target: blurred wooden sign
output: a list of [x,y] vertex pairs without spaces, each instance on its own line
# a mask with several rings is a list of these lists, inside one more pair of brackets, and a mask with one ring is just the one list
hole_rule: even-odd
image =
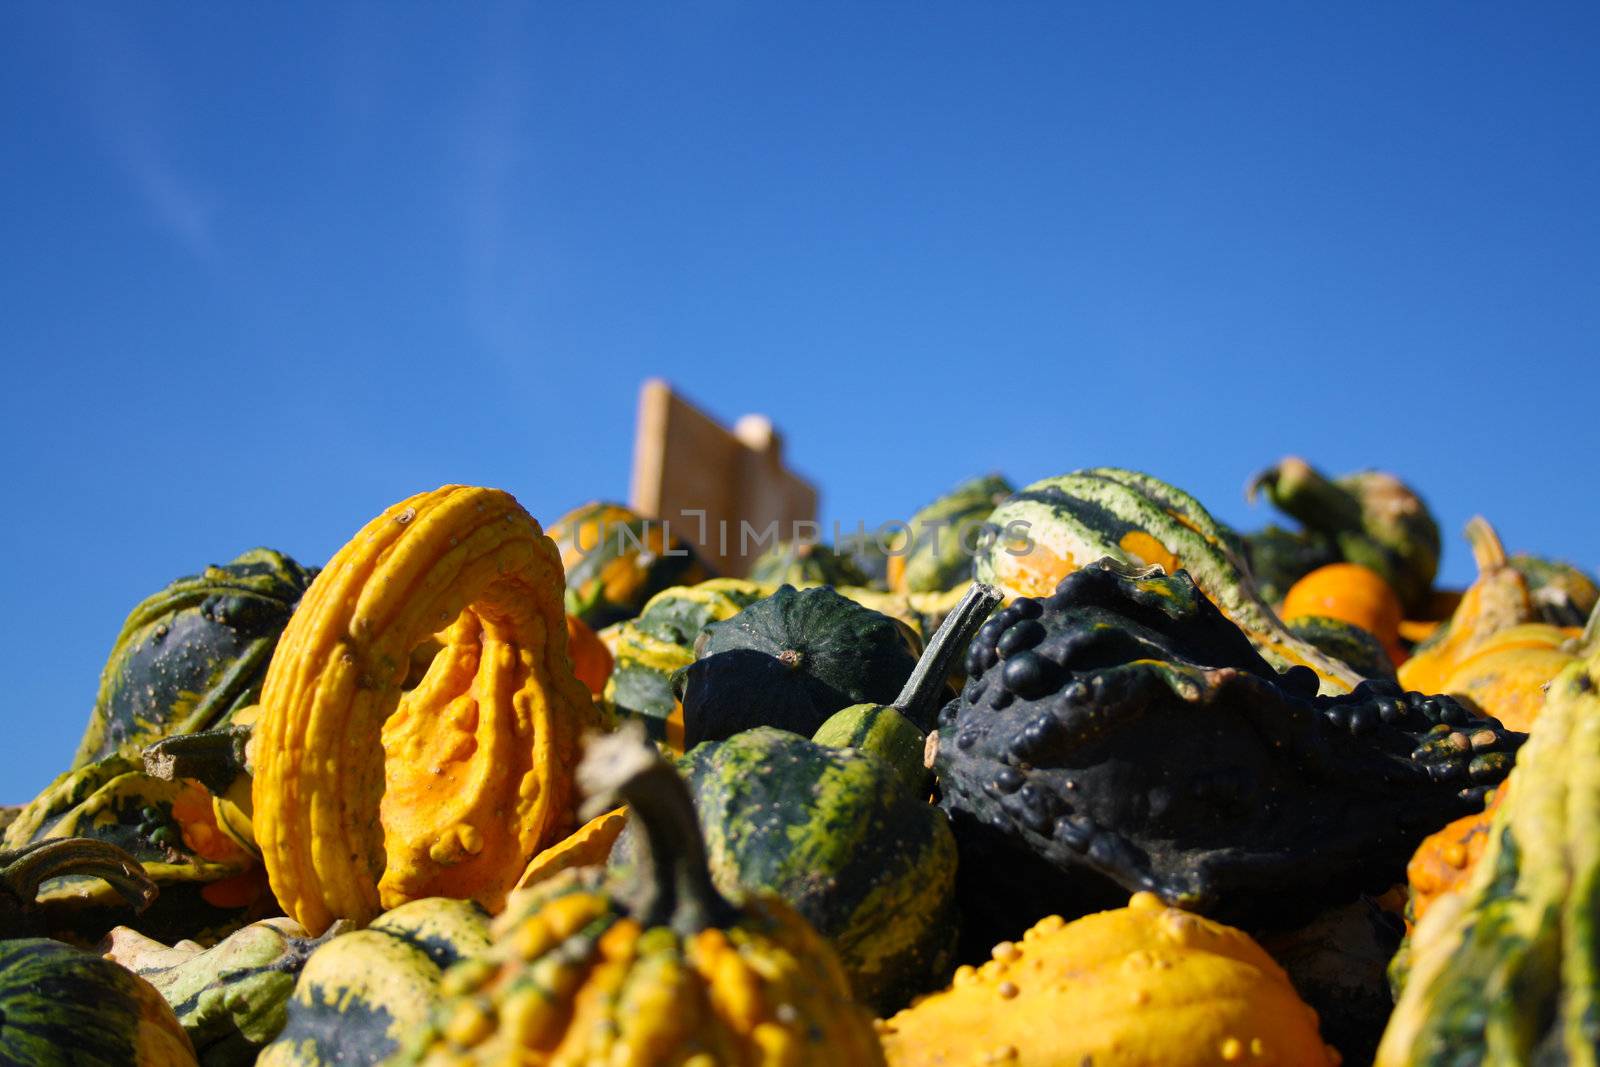
[[629,506],[643,515],[668,521],[672,533],[691,544],[721,575],[744,576],[754,558],[775,541],[768,533],[775,529],[779,540],[795,537],[795,523],[815,522],[818,498],[815,486],[782,466],[782,439],[767,418],[757,415],[742,416],[730,431],[659,379],[650,379],[641,386]]

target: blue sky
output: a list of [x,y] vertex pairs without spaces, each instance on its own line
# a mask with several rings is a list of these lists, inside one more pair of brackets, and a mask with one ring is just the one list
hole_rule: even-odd
[[689,3],[679,5],[359,6],[8,5],[0,18],[0,341],[8,369],[0,412],[11,502],[0,530],[7,658],[0,801],[24,801],[65,764],[86,719],[101,663],[127,609],[170,579],[263,543],[316,563],[393,499],[452,480],[506,487],[546,522],[585,499],[626,494],[637,383],[665,375],[723,418],[764,411],[786,432],[793,464],[821,484],[825,520],[900,518],[955,480],[994,468],[1022,481],[1111,462],[1171,479],[1241,527],[1266,522],[1240,495],[1249,473],[1291,451],[1333,471],[1381,465],[1422,487],[1447,530],[1445,577],[1459,584],[1471,573],[1458,530],[1475,511],[1497,523],[1509,545],[1599,565],[1600,498],[1593,489],[1600,351],[1600,10],[1592,5]]

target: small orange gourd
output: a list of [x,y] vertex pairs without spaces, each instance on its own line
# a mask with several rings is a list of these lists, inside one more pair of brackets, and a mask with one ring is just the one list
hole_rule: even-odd
[[1287,623],[1298,618],[1318,616],[1334,618],[1362,628],[1377,637],[1397,665],[1405,659],[1405,653],[1398,640],[1403,611],[1400,600],[1388,583],[1375,571],[1361,564],[1342,562],[1319,567],[1297,580],[1287,593],[1280,614]]

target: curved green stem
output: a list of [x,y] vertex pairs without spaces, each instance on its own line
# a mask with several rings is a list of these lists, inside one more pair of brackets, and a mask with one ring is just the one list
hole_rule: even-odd
[[158,890],[137,860],[123,850],[107,842],[86,838],[68,838],[35,842],[18,849],[0,851],[0,881],[24,914],[34,911],[38,893],[44,882],[57,877],[74,875],[98,878],[106,882],[137,911],[141,911],[156,899]]
[[954,660],[968,645],[972,637],[1003,598],[996,587],[974,582],[962,599],[944,620],[928,643],[896,701],[894,706],[924,733],[932,728]]
[[598,813],[623,801],[642,827],[644,839],[638,872],[629,903],[630,914],[642,927],[669,926],[683,936],[732,923],[738,910],[713,886],[704,841],[689,791],[678,773],[643,736],[642,729],[626,729],[591,741],[578,771],[579,782],[589,795],[584,811]]

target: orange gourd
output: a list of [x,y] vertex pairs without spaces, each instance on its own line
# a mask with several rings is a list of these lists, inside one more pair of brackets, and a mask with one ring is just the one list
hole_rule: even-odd
[[1344,562],[1331,564],[1315,569],[1295,582],[1286,595],[1281,614],[1285,621],[1311,616],[1331,617],[1360,627],[1377,637],[1396,664],[1402,663],[1406,655],[1398,639],[1403,612],[1399,598],[1386,581],[1375,571],[1361,564]]
[[572,660],[574,672],[594,696],[599,697],[603,693],[614,666],[614,660],[610,651],[591,627],[578,617],[567,613],[566,620],[569,654]]

